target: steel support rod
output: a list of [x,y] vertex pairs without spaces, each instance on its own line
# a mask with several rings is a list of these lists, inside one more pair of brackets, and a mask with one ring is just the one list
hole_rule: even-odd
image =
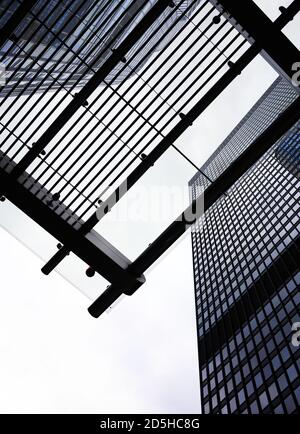
[[[223,173],[219,178],[215,181],[195,200],[191,204],[145,251],[129,266],[129,271],[137,275],[143,273],[181,237],[185,231],[199,219],[223,194],[261,158],[298,120],[300,115],[300,96],[296,101],[281,115],[273,122],[271,126],[244,151]],[[115,300],[120,292],[120,286],[116,287],[112,285],[106,290],[105,299],[104,301],[101,295],[88,309],[90,314],[95,317],[99,317],[107,308],[107,299],[110,297]],[[191,216],[194,215],[193,219],[187,221],[186,216]],[[124,288],[123,293],[128,292],[128,288]],[[200,206],[204,202],[204,207]]]

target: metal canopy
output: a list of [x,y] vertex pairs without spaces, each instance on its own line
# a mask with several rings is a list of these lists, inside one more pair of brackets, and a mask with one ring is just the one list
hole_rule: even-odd
[[[10,1],[3,15],[0,51],[9,72],[7,87],[2,88],[4,112],[0,116],[2,132],[0,163],[0,192],[60,242],[62,246],[41,270],[47,275],[72,251],[92,269],[107,279],[112,284],[88,310],[96,318],[122,294],[132,295],[145,281],[143,274],[181,235],[193,222],[177,220],[141,255],[133,263],[93,229],[99,221],[153,165],[262,50],[282,74],[292,78],[291,64],[299,57],[299,52],[280,30],[300,11],[299,1],[294,1],[273,24],[251,0],[245,0],[242,6],[231,0],[189,1],[88,1],[66,2],[63,11],[43,10],[43,1],[23,1],[7,20]],[[299,118],[299,99],[204,193],[206,210]],[[174,69],[175,60],[182,65]],[[20,27],[25,16],[27,21]]]
[[[299,118],[300,108],[300,96],[296,101],[238,158],[230,166],[222,175],[208,187],[206,191],[199,196],[144,252],[129,266],[129,270],[136,274],[141,274],[147,270],[154,262],[182,236],[184,232],[190,228],[222,195],[262,157],[272,146],[278,140],[296,123]],[[124,286],[112,285],[90,306],[89,311],[93,317],[99,317],[107,308],[113,302],[124,292]],[[191,220],[187,219],[187,215],[193,217]],[[200,206],[203,202],[204,207]]]

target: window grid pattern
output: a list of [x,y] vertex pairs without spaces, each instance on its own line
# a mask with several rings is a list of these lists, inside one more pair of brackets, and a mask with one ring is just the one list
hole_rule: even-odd
[[[206,188],[209,184],[208,178],[215,181],[243,151],[270,126],[275,119],[296,99],[298,95],[294,88],[285,80],[280,77],[278,77],[265,93],[223,142],[202,167],[201,170],[208,177],[201,176],[201,183]],[[197,173],[190,182],[190,186],[200,177]]]
[[[287,258],[283,264],[277,266],[276,260],[299,238],[300,226],[299,212],[300,204],[300,184],[294,168],[299,164],[300,121],[256,164],[212,207],[207,211],[204,218],[197,223],[192,235],[198,331],[199,342],[206,354],[212,337],[211,328],[217,326],[226,334],[226,343],[219,346],[217,351],[204,357],[200,364],[201,393],[203,413],[298,413],[300,401],[300,349],[292,346],[292,324],[299,321],[300,256]],[[266,296],[255,313],[247,317],[247,321],[239,324],[238,330],[233,328],[233,308],[238,301],[246,313],[245,295],[266,273],[272,290],[262,285]],[[199,174],[192,181],[192,199],[196,198],[203,183],[203,176]],[[288,278],[278,286],[283,266],[287,271],[292,260],[298,271],[292,274],[288,271]],[[277,155],[284,149],[285,163]],[[229,312],[229,321],[225,323],[223,319]],[[277,92],[278,88],[272,85],[273,92]],[[265,110],[265,117],[270,114]],[[269,271],[271,266],[274,274]],[[269,124],[264,120],[263,125]]]

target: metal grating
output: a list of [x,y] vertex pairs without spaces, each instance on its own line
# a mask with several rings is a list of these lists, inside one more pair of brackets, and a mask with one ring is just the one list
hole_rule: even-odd
[[[76,215],[76,221],[86,220],[98,206],[99,199],[104,200],[118,182],[122,181],[180,120],[195,103],[230,67],[229,61],[234,62],[249,45],[233,26],[207,1],[178,1],[173,8],[168,8],[131,50],[86,102],[46,147],[46,155],[41,155],[29,166],[27,186],[37,194],[36,184],[60,199],[52,208],[69,222],[69,213],[62,214],[61,202]],[[105,60],[112,47],[117,48],[111,41],[107,42],[107,31],[100,42],[104,48],[99,55],[99,44],[92,43],[100,32],[104,21],[110,22],[113,14],[115,22],[109,27],[109,33],[116,33],[134,2],[64,2],[58,10],[49,3],[45,11],[40,0],[17,34],[17,40],[10,43],[9,51],[4,54],[8,57],[7,70],[18,62],[18,67],[8,76],[7,85],[3,88],[5,99],[0,121],[2,128],[1,152],[17,164],[46,130],[46,126],[57,117],[72,99],[78,86],[82,86],[88,79],[85,75],[95,73],[97,62]],[[78,27],[85,36],[80,45],[75,47],[74,32]],[[122,36],[131,30],[131,22],[122,27]],[[137,10],[133,18],[140,19],[141,10]],[[59,25],[59,31],[54,37],[55,27]],[[23,85],[15,96],[20,81]],[[70,21],[75,15],[75,20],[70,27]],[[41,24],[34,29],[33,22]],[[74,72],[65,73],[74,66]],[[52,31],[47,26],[50,19]],[[60,59],[53,65],[53,58]],[[39,45],[34,43],[39,37]]]
[[[232,0],[100,0],[50,0],[2,1],[0,9],[0,61],[6,68],[6,84],[0,89],[1,107],[0,192],[61,243],[58,250],[41,270],[48,275],[72,251],[89,267],[87,275],[91,276],[96,272],[112,284],[90,308],[90,313],[97,317],[122,294],[132,295],[145,281],[143,273],[187,228],[185,212],[174,222],[133,263],[93,229],[100,220],[170,147],[174,147],[179,158],[183,157],[195,166],[174,143],[218,96],[226,89],[252,60],[261,52],[282,75],[291,78],[291,63],[300,53],[280,30],[299,12],[298,2],[293,2],[273,24],[251,0],[246,0],[243,7]],[[297,114],[299,99],[264,132],[218,179],[209,186],[207,203],[211,205],[243,171],[251,161],[255,162],[264,147],[270,146],[273,139],[284,131]],[[220,182],[229,173],[224,183]]]

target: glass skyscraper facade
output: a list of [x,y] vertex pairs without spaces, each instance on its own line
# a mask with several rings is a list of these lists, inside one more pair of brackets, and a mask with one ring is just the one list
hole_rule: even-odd
[[[27,94],[37,89],[41,92],[51,86],[51,91],[63,87],[67,90],[75,86],[81,88],[88,80],[104,63],[111,54],[111,50],[116,49],[142,18],[156,2],[156,0],[62,0],[40,0],[22,22],[7,43],[2,48],[0,54],[0,62],[5,65],[7,84],[1,89],[0,96],[10,95]],[[144,53],[150,52],[157,42],[166,34],[162,43],[158,43],[154,50],[159,51],[184,24],[187,19],[201,1],[188,0],[188,1],[177,0],[173,3],[178,7],[173,15],[167,9],[138,42],[132,50],[137,53],[132,62],[124,69],[121,61],[107,77],[107,82],[117,84],[129,78],[133,71],[138,72],[148,60]],[[4,25],[19,5],[19,1],[3,0],[0,6],[0,27]],[[140,52],[137,51],[154,32],[154,35]]]
[[[293,332],[292,324],[300,321],[299,309],[300,293],[300,199],[299,165],[300,121],[219,200],[206,213],[203,219],[196,224],[192,235],[201,391],[202,412],[223,414],[298,413],[300,402],[300,347],[292,343]],[[283,110],[297,98],[297,94],[291,85],[279,77],[252,109],[221,145],[201,169],[213,181],[264,131]],[[208,187],[209,181],[201,173],[197,173],[190,182],[192,198],[196,198],[202,187]]]
[[295,139],[294,135],[290,134],[286,140],[281,142],[277,148],[275,154],[279,161],[290,171],[297,177],[300,178],[300,141]]

